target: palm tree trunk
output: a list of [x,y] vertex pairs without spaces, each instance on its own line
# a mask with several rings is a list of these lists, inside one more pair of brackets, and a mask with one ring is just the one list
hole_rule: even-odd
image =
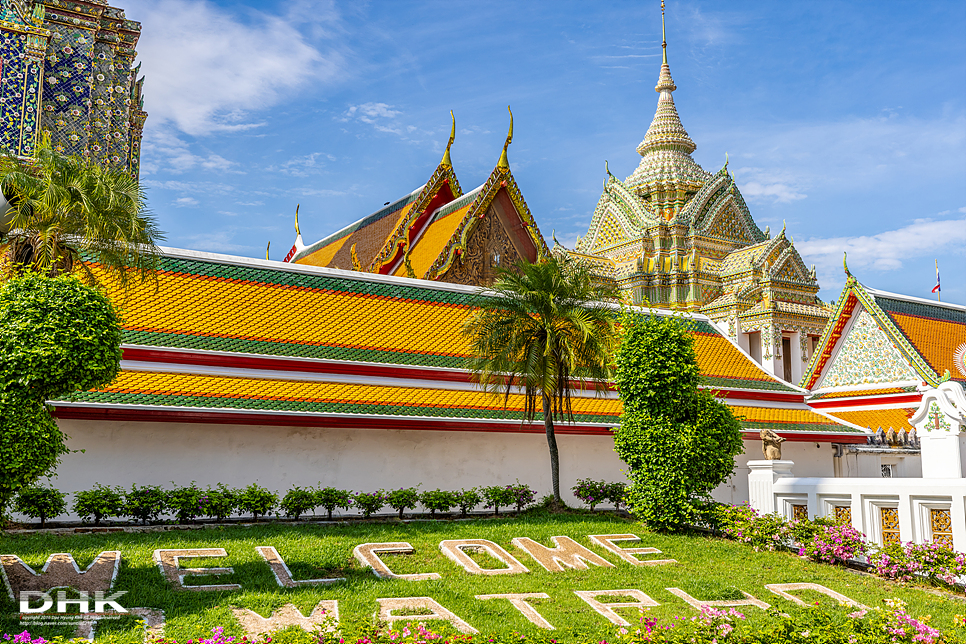
[[544,423],[550,455],[554,504],[558,508],[562,506],[563,502],[560,495],[559,484],[559,458],[557,445],[554,431],[552,410],[550,397],[544,393],[542,398],[543,406]]

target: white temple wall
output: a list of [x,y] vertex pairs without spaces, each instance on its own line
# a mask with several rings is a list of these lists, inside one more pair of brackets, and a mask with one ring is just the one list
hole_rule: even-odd
[[[254,482],[282,495],[293,486],[330,486],[357,491],[370,491],[420,485],[420,490],[464,488],[513,483],[518,479],[537,490],[538,498],[551,493],[549,457],[544,434],[320,428],[113,421],[59,420],[60,428],[69,436],[68,449],[77,450],[65,456],[51,485],[70,494],[68,501],[72,505],[74,491],[89,489],[96,483],[127,488],[133,484],[184,485],[194,481],[202,488],[220,483],[240,488]],[[626,466],[613,451],[613,439],[608,436],[576,436],[557,433],[561,467],[561,493],[568,505],[583,506],[569,491],[580,478],[624,482]],[[796,474],[819,477],[833,476],[832,447],[829,443],[787,442],[783,446],[783,455],[796,463]],[[745,453],[736,457],[736,469],[731,478],[712,493],[719,502],[748,503],[748,460],[761,458],[761,443],[758,439],[744,441]],[[72,515],[61,515],[58,520],[77,519]]]

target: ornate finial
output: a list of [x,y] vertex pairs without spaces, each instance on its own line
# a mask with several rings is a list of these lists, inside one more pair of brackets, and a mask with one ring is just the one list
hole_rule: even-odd
[[508,106],[508,111],[510,114],[510,122],[508,134],[504,144],[501,156],[497,165],[497,167],[508,171],[510,169],[507,154],[507,148],[512,141],[513,133],[513,119],[512,110],[510,110],[510,106]]
[[295,216],[295,228],[297,235],[301,236],[298,220],[300,204],[297,204]]
[[265,259],[268,260],[270,259],[269,255],[270,245],[270,240],[267,245],[266,250]]
[[552,229],[552,238],[554,242],[555,247],[558,246],[562,246],[555,236],[555,229]]
[[351,258],[353,270],[362,272],[362,268],[356,252],[356,245],[358,244],[353,244],[350,249]]
[[726,153],[726,157],[725,168],[727,168],[729,164],[729,155],[727,151]]
[[847,265],[847,252],[843,252],[843,265],[844,271],[847,277],[848,278],[852,278],[852,275]]
[[662,40],[663,60],[663,64],[666,65],[668,64],[666,52],[667,46],[666,39],[665,16],[665,4],[664,0],[661,1],[662,19]]
[[452,125],[451,129],[451,133],[442,159],[440,165],[452,167],[450,153],[450,149],[455,139],[456,128],[455,125],[455,116],[451,110]]
[[613,176],[611,172],[609,170],[609,165],[607,160],[605,160],[605,171],[608,176]]
[[786,220],[783,219],[783,226],[780,236],[784,236],[786,230],[787,224]]
[[766,238],[769,239],[771,238],[770,230],[770,226],[766,225],[765,234]]

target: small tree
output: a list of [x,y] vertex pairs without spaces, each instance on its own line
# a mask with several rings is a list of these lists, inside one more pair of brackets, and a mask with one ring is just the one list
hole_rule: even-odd
[[470,511],[476,508],[483,500],[482,496],[477,488],[471,488],[467,489],[462,489],[456,493],[456,504],[460,509],[462,517],[466,517]]
[[63,513],[67,507],[65,494],[55,489],[41,486],[33,486],[20,490],[14,505],[14,510],[31,518],[39,518],[41,522],[41,528],[45,527],[46,520]]
[[237,502],[239,509],[251,513],[255,522],[257,522],[259,515],[263,516],[273,510],[278,503],[278,496],[265,488],[261,487],[254,483],[238,491]]
[[89,517],[93,517],[94,525],[99,525],[102,519],[106,518],[115,517],[122,515],[124,507],[122,488],[111,488],[95,482],[93,489],[76,492],[73,510],[85,523]]
[[193,481],[189,486],[176,487],[166,492],[165,507],[175,515],[180,523],[185,524],[204,514],[205,510],[203,499],[203,493]]
[[325,487],[316,491],[316,496],[317,506],[321,507],[327,510],[327,519],[332,520],[333,511],[337,508],[348,509],[353,504],[353,493],[349,490],[343,490],[331,487]]
[[311,490],[298,487],[294,487],[286,493],[279,506],[286,514],[286,515],[298,520],[302,514],[315,509],[319,504],[315,493]]
[[354,495],[352,499],[354,505],[363,512],[363,516],[367,518],[385,506],[387,501],[387,495],[383,490],[379,490],[369,493],[361,492]]
[[230,488],[221,482],[216,488],[208,487],[202,498],[202,504],[204,508],[204,514],[209,517],[214,518],[220,522],[231,515],[237,507],[237,491]]
[[165,508],[166,492],[159,486],[148,485],[142,486],[132,485],[132,489],[124,494],[123,514],[136,520],[140,520],[145,526],[149,520],[156,520]]
[[425,507],[430,510],[431,518],[435,518],[436,511],[447,512],[458,503],[457,495],[452,492],[437,489],[422,493],[420,497],[420,502]]
[[486,502],[485,507],[494,509],[494,514],[498,516],[500,507],[507,507],[512,506],[515,502],[516,496],[511,486],[489,486],[481,489],[483,498]]
[[417,488],[404,488],[389,492],[387,496],[387,504],[399,512],[399,519],[403,519],[403,514],[406,509],[414,509],[419,502],[420,496]]
[[615,431],[615,450],[628,467],[632,484],[625,497],[627,508],[653,530],[675,531],[695,517],[699,506],[716,486],[725,481],[734,469],[734,456],[742,452],[741,426],[728,407],[715,399],[711,392],[698,389],[700,375],[694,351],[694,340],[687,322],[677,317],[639,314],[625,311],[621,325],[622,333],[621,344],[615,360],[615,379],[623,405],[620,427]]

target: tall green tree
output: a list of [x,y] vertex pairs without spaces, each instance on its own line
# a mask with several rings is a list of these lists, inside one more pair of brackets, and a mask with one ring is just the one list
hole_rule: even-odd
[[462,329],[470,342],[468,366],[485,389],[494,394],[502,392],[505,406],[515,387],[521,387],[525,402],[524,422],[533,422],[539,409],[542,413],[550,455],[554,502],[558,507],[562,505],[559,486],[559,458],[553,421],[573,421],[571,395],[574,384],[601,392],[610,374],[609,365],[616,338],[616,320],[614,308],[606,302],[617,298],[616,288],[597,282],[584,264],[564,258],[540,258],[536,263],[521,262],[512,270],[499,269],[495,283],[478,297],[475,310]]
[[698,388],[701,380],[689,321],[684,318],[625,311],[622,317],[620,346],[615,357],[615,382],[620,392],[623,408],[620,427],[615,432],[615,451],[629,467],[628,475],[633,483],[626,496],[629,510],[653,530],[677,531],[694,519],[700,506],[707,501],[712,490],[730,476],[734,468],[734,457],[743,451],[740,424],[728,406],[717,400],[711,391]]
[[37,147],[35,159],[25,159],[9,154],[0,157],[0,189],[9,208],[0,201],[0,242],[4,243],[8,268],[15,273],[32,271],[51,276],[77,271],[87,282],[96,282],[94,271],[81,259],[85,256],[98,263],[123,284],[127,283],[129,272],[133,269],[143,280],[156,266],[158,251],[156,244],[164,238],[146,209],[144,193],[136,179],[123,172],[105,168],[87,159],[61,155],[52,148],[49,136],[44,135]]

